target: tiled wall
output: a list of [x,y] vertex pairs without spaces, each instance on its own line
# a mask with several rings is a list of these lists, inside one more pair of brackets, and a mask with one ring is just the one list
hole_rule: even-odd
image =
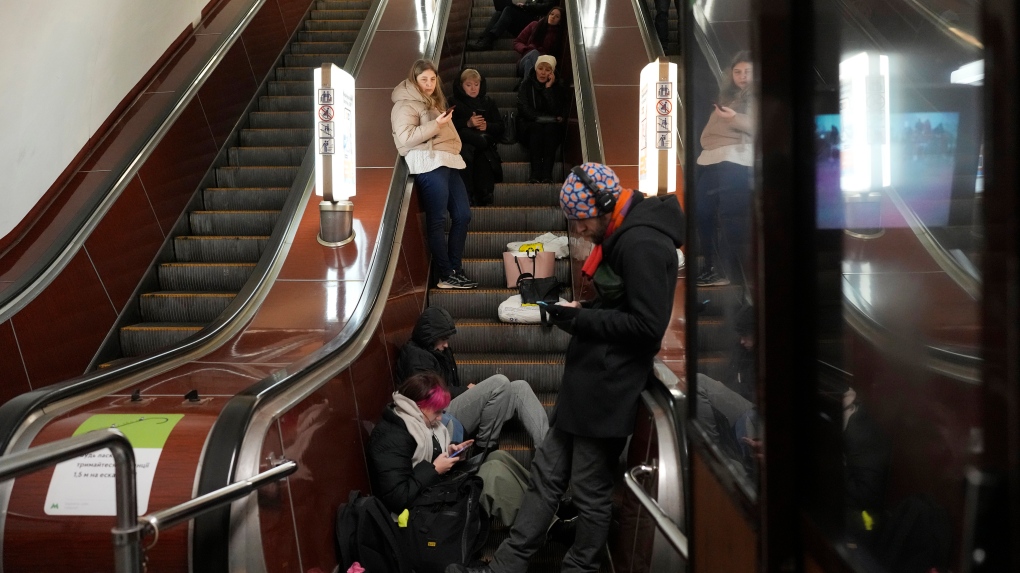
[[[16,315],[0,325],[0,404],[22,393],[82,374],[176,221],[237,120],[309,6],[309,0],[268,0],[118,199],[114,206],[55,281]],[[0,260],[0,290],[5,287],[53,241],[71,216],[103,185],[107,185],[126,156],[186,87],[184,82],[205,62],[227,28],[252,4],[250,0],[226,0],[213,7],[201,24],[110,129],[109,135],[85,160],[28,236]]]

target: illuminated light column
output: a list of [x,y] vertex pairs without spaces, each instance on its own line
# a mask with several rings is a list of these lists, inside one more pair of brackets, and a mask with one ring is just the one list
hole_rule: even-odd
[[869,238],[881,235],[881,211],[882,189],[891,186],[891,145],[889,69],[889,56],[862,52],[840,63],[841,187],[846,205],[846,225],[848,233],[861,238]]
[[334,247],[349,243],[354,239],[353,224],[353,204],[349,199],[356,194],[355,119],[355,84],[353,76],[333,64],[326,63],[313,71],[314,87],[315,163],[316,193],[324,198],[320,203],[320,231],[317,239],[322,245]]
[[676,155],[678,103],[677,94],[678,84],[677,65],[660,59],[643,67],[640,78],[639,133],[639,189],[647,196],[676,193],[677,161]]

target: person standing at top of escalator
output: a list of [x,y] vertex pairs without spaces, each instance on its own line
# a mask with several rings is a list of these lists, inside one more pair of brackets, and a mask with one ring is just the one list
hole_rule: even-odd
[[529,486],[508,538],[498,547],[490,564],[481,567],[449,566],[446,573],[525,573],[529,560],[545,541],[546,531],[569,482],[577,512],[576,539],[563,560],[561,571],[592,572],[599,570],[599,557],[609,534],[615,469],[627,438],[634,430],[638,406],[670,319],[678,264],[676,250],[683,242],[685,222],[676,195],[645,198],[640,192],[622,188],[615,173],[603,164],[587,163],[573,169],[560,190],[560,207],[580,235],[595,244],[581,272],[593,280],[598,297],[585,305],[576,302],[544,306],[551,323],[570,334],[561,386],[549,433],[534,455]]
[[[749,51],[741,51],[732,60],[712,113],[701,135],[702,151],[697,160],[696,205],[697,230],[703,262],[697,277],[697,286],[720,286],[729,284],[742,270],[746,271],[749,258],[749,234],[756,113],[753,91],[753,65]],[[720,225],[723,236],[719,237]]]
[[519,140],[527,147],[530,160],[530,183],[552,183],[552,172],[555,161],[555,152],[565,138],[569,91],[555,75],[556,61],[555,57],[548,55],[538,56],[534,70],[530,71],[523,81],[518,91],[517,107],[518,105]]
[[502,181],[502,166],[496,143],[504,132],[504,124],[495,101],[487,95],[486,81],[477,70],[469,68],[464,70],[461,74],[459,83],[454,83],[454,96],[451,100],[454,109],[453,120],[462,142],[461,155],[467,167],[462,173],[465,185],[473,205],[482,206],[492,205],[494,185]]
[[562,8],[558,6],[553,6],[546,15],[525,27],[513,42],[514,50],[522,56],[518,63],[518,75],[522,77],[533,69],[538,57],[542,55],[550,55],[556,58],[560,57],[564,26],[562,24]]
[[[404,158],[419,190],[426,216],[426,235],[433,261],[439,273],[438,288],[469,289],[478,287],[478,283],[465,276],[461,264],[471,214],[468,196],[459,171],[466,166],[460,155],[461,140],[452,122],[452,108],[448,109],[435,66],[431,61],[422,59],[413,64],[408,77],[392,90],[391,130],[396,148]],[[448,236],[445,228],[447,210],[451,221]]]
[[545,14],[558,2],[554,0],[527,0],[522,2],[517,0],[494,0],[495,12],[477,42],[468,45],[468,50],[482,51],[491,49],[496,40],[504,35],[517,36],[528,23]]

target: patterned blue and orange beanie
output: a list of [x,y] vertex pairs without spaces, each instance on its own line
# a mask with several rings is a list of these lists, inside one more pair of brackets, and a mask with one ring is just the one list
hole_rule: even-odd
[[[574,174],[570,172],[561,189],[559,197],[560,205],[567,219],[587,219],[599,216],[595,202],[594,193]],[[586,173],[593,183],[602,190],[618,197],[622,190],[617,176],[612,169],[602,164],[590,162],[580,166]]]

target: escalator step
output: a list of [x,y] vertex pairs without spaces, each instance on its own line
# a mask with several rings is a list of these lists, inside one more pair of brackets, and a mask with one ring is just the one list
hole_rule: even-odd
[[316,10],[368,10],[371,4],[370,0],[352,1],[354,0],[339,0],[335,1],[327,0],[316,0]]
[[291,44],[290,48],[292,54],[296,55],[301,54],[315,55],[320,54],[346,54],[350,52],[354,42],[296,42]]
[[468,227],[469,231],[533,231],[536,235],[551,231],[567,231],[567,225],[566,220],[560,208],[542,207],[476,207],[472,208],[472,217]]
[[476,382],[498,373],[506,375],[510,380],[526,380],[537,394],[552,394],[558,391],[562,378],[564,366],[564,355],[551,353],[546,354],[472,353],[457,352],[458,373],[461,379],[470,382]]
[[[498,144],[497,149],[502,161],[507,162],[524,162],[529,161],[529,156],[527,151],[522,145],[516,144],[511,145],[503,144]],[[508,183],[511,181],[505,181]]]
[[177,261],[182,262],[257,262],[268,242],[269,236],[179,236],[174,238],[174,249]]
[[505,105],[501,105],[498,107],[516,107],[516,89],[519,79],[515,77],[490,77],[486,76],[486,81],[489,95],[495,95],[501,92],[510,92],[513,96],[512,100],[507,101]]
[[259,210],[274,209],[279,210],[284,204],[290,191],[290,187],[260,187],[226,188],[213,187],[203,190],[204,207],[208,210]]
[[488,94],[500,108],[516,108],[518,97],[516,91],[511,91],[513,86],[507,86],[504,91],[496,92],[491,92]]
[[[466,52],[464,67],[470,67],[477,68],[478,65],[485,64],[505,64],[509,61],[513,61],[517,59],[517,54],[512,49],[508,50],[498,50],[495,49],[486,51],[472,51]],[[508,75],[516,75],[517,68],[515,65],[513,73]]]
[[726,352],[732,349],[734,342],[734,336],[732,328],[727,326],[726,321],[719,318],[711,318],[699,317],[697,325],[698,329],[697,343],[699,355],[704,352],[713,351]]
[[[469,231],[463,255],[466,258],[502,258],[502,252],[507,251],[507,244],[511,242],[531,241],[537,236],[545,232],[525,232],[518,231],[514,232]],[[557,232],[556,235],[564,235],[564,232]]]
[[[498,318],[498,308],[500,304],[512,296],[518,294],[517,289],[495,288],[478,288],[469,290],[451,289],[437,289],[430,291],[429,296],[430,306],[439,306],[445,309],[456,319],[469,319],[473,318],[490,319]],[[569,301],[572,294],[569,289],[564,289],[560,296]]]
[[559,329],[550,329],[535,325],[513,324],[503,323],[495,319],[484,319],[472,318],[455,321],[458,332],[457,345],[458,352],[488,352],[495,348],[508,353],[532,353],[547,352],[560,353],[565,352],[570,338],[567,333]]
[[725,313],[739,307],[741,304],[744,291],[743,286],[731,284],[726,286],[698,287],[697,292],[698,301],[708,302],[698,312],[699,318],[719,318]]
[[[305,154],[307,146],[279,146],[275,147],[232,147],[228,149],[228,162],[234,166],[299,166]],[[284,131],[282,130],[255,130],[259,131]]]
[[342,6],[337,9],[330,9],[322,10],[312,9],[310,17],[311,20],[358,20],[363,21],[367,16],[367,9],[346,9]]
[[133,325],[122,327],[120,331],[121,348],[124,356],[137,356],[147,354],[169,346],[175,345],[204,328],[205,324],[174,323],[170,324],[156,323],[141,323]]
[[203,292],[167,291],[154,292],[142,294],[140,298],[140,310],[145,322],[175,323],[188,323],[211,322],[217,318],[236,296],[235,292],[225,293]]
[[501,77],[512,78],[516,79],[517,69],[517,63],[481,63],[470,66],[477,70],[483,77],[487,78],[487,83],[489,82],[488,78]]
[[[309,96],[261,96],[259,99],[259,111],[266,112],[295,111],[308,112],[312,109],[313,97]],[[318,67],[321,62],[304,66],[305,67]]]
[[313,77],[313,67],[308,67],[300,66],[298,67],[278,67],[275,71],[275,79],[279,81],[312,81]]
[[306,81],[273,81],[268,83],[268,96],[302,96],[311,97],[313,94],[313,84]]
[[308,19],[305,24],[305,29],[309,31],[335,31],[358,30],[364,25],[363,18],[357,19]]
[[158,271],[161,289],[171,291],[240,291],[255,268],[256,263],[162,263]]
[[560,186],[555,184],[500,183],[495,185],[494,194],[494,206],[547,206],[559,208],[559,192]]
[[282,166],[260,167],[256,166],[240,167],[227,166],[216,168],[216,187],[290,187],[296,178],[299,167],[295,166]]
[[321,31],[299,31],[298,36],[298,41],[303,42],[349,42],[353,43],[361,30],[353,29],[351,30]]
[[336,65],[341,68],[345,65],[348,55],[344,54],[286,54],[284,57],[284,65],[288,67],[310,67],[315,68],[319,67],[324,63],[331,63]]
[[[491,259],[466,259],[462,261],[464,273],[485,288],[500,288],[506,285],[503,259],[489,258]],[[570,271],[570,262],[566,259],[555,261],[554,270],[555,275],[563,285],[569,285],[571,280]],[[531,270],[530,262],[522,261],[522,268],[527,271]],[[441,289],[431,293],[431,297],[442,293]],[[569,300],[572,298],[563,293],[562,297]]]
[[[254,129],[294,129],[307,128],[310,122],[309,111],[303,111],[281,112],[252,112],[249,116],[249,126]],[[292,83],[290,82],[280,82],[283,83]]]
[[279,217],[280,211],[272,210],[264,210],[260,211],[192,211],[189,216],[192,235],[271,235],[274,226]]
[[[242,129],[239,134],[239,144],[243,147],[307,147],[312,138],[312,127],[304,128],[278,129]],[[311,110],[312,98],[300,96],[290,96],[276,99],[301,99],[307,102],[306,111]],[[310,112],[307,116],[309,126],[311,122]],[[282,165],[290,165],[289,162]]]
[[[530,163],[525,161],[510,161],[504,160],[503,165],[504,179],[504,183],[523,183],[527,181],[530,175]],[[563,164],[558,162],[554,164],[552,176],[554,182],[559,181],[561,186],[564,178],[563,173]]]

